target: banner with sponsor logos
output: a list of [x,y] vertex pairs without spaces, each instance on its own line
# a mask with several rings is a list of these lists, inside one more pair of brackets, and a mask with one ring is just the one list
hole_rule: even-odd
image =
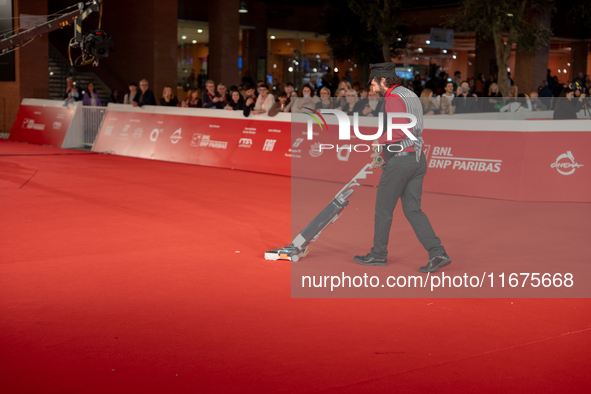
[[24,99],[20,106],[19,111],[8,138],[11,141],[24,142],[34,144],[47,145],[57,147],[65,147],[64,143],[75,112],[75,107],[65,107],[61,101],[28,99]]
[[[240,111],[173,108],[132,109],[121,105],[110,105],[93,149],[97,152],[111,152],[120,155],[245,170],[346,183],[367,163],[371,161],[371,142],[353,137],[346,141],[339,140],[335,119],[328,119],[329,128],[323,131],[315,123],[312,139],[308,139],[307,122],[293,123],[288,115],[271,118],[264,115],[245,118]],[[591,202],[591,174],[586,166],[591,166],[591,152],[584,147],[591,146],[591,131],[552,131],[552,127],[568,129],[563,123],[569,121],[537,122],[523,120],[475,122],[450,118],[425,118],[424,146],[429,171],[424,181],[424,191],[522,201],[558,201]],[[360,121],[359,130],[364,135],[376,134],[376,129],[365,121]],[[359,182],[370,185],[377,185],[382,170],[377,169],[372,176]],[[516,131],[507,131],[507,126],[513,126]]]
[[[286,121],[258,120],[254,118],[244,118],[241,112],[237,118],[226,117],[179,115],[174,114],[115,111],[109,110],[105,116],[101,129],[93,148],[94,152],[109,152],[121,155],[160,160],[286,175],[290,175],[290,123]],[[227,111],[217,110],[199,110],[189,109],[208,115],[223,114]]]
[[[428,173],[424,180],[423,191],[522,201],[548,201],[591,202],[591,169],[585,170],[585,163],[591,166],[591,132],[505,131],[452,130],[425,129],[422,135],[425,141],[424,150],[428,165]],[[370,160],[372,142],[353,138],[349,141],[339,141],[337,132],[321,132],[316,126],[312,140],[308,140],[304,125],[292,128],[292,176],[306,178],[330,180],[345,183]],[[376,175],[358,182],[368,185],[377,185],[382,170],[373,170]],[[375,134],[375,128],[359,127],[360,132],[367,135]]]

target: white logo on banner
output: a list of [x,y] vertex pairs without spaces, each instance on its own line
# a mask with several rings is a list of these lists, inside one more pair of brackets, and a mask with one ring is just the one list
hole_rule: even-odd
[[194,147],[207,147],[217,149],[227,149],[227,141],[215,141],[210,139],[210,135],[204,135],[197,133],[195,133],[192,138],[190,145]]
[[35,123],[34,119],[25,118],[23,122],[22,128],[38,130],[44,130],[45,126],[44,124],[35,124]]
[[246,138],[241,138],[239,141],[239,147],[242,148],[251,148],[252,146],[252,139]]
[[143,129],[141,128],[136,128],[134,131],[133,137],[134,139],[138,139],[141,138],[143,131]]
[[172,134],[170,138],[172,143],[175,144],[176,144],[182,139],[181,132],[181,128],[179,128]]
[[281,130],[279,129],[268,129],[268,132],[275,133],[281,133]]
[[256,128],[246,128],[243,130],[243,134],[256,134]]
[[107,126],[105,130],[105,135],[111,135],[114,127],[112,126]]
[[482,172],[490,172],[497,173],[501,171],[502,160],[492,159],[470,158],[465,158],[455,157],[451,152],[452,147],[433,147],[433,155],[429,160],[428,168],[436,168],[447,169],[451,166],[451,170],[460,170]]
[[294,142],[292,146],[294,148],[300,147],[299,146],[304,140],[304,138],[297,138]]
[[312,144],[311,148],[309,152],[312,157],[318,157],[324,153],[320,150],[320,143],[317,142],[317,143]]
[[276,142],[276,140],[268,139],[266,139],[263,147],[263,151],[273,151],[274,146]]
[[570,175],[574,173],[576,169],[581,167],[584,165],[576,163],[573,155],[571,151],[567,151],[567,153],[559,155],[554,163],[551,164],[551,168],[556,168],[559,173],[563,175]]
[[53,129],[60,129],[62,127],[62,123],[60,122],[54,122],[53,125]]
[[337,152],[337,156],[338,160],[343,161],[348,161],[351,153],[351,146],[349,145],[344,145],[338,149]]
[[58,113],[56,117],[58,119],[64,119],[64,117],[65,117],[63,113]]
[[152,142],[156,142],[159,136],[163,131],[163,129],[153,129],[150,134],[150,139]]

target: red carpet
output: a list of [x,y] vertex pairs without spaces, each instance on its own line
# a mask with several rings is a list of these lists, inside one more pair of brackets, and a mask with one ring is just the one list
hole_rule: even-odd
[[[290,213],[290,179],[285,177],[64,150],[0,141],[0,195],[3,233],[0,242],[0,392],[5,393],[39,393],[352,392],[587,392],[591,381],[591,303],[586,299],[291,299],[289,263],[267,262],[261,256],[266,249],[286,244],[290,238]],[[466,236],[473,242],[498,233],[498,227],[477,226],[482,233],[476,238],[473,227],[462,231],[461,221],[477,223],[484,211],[503,216],[507,208],[519,203],[426,194],[423,204],[448,249],[456,251],[457,263],[483,249],[462,242]],[[589,219],[589,204],[558,204],[563,221]],[[411,246],[400,258],[403,266],[415,266],[425,259],[412,234],[406,233]],[[582,238],[576,239],[580,249],[563,248],[557,264],[584,256]],[[313,247],[318,256],[337,246],[329,230]],[[505,245],[499,249],[485,252],[509,255],[512,250]],[[338,220],[356,220],[353,209]],[[444,225],[451,211],[459,221]],[[535,214],[535,204],[528,205],[529,215]]]

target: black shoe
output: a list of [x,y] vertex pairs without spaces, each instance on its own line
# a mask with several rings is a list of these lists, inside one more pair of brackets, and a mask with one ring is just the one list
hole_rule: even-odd
[[447,254],[442,254],[431,259],[426,266],[419,267],[419,271],[424,273],[431,272],[435,272],[448,265],[452,262],[450,258]]
[[368,255],[362,256],[356,256],[354,257],[354,261],[360,264],[368,266],[387,266],[387,259],[377,259],[371,256],[371,253],[366,254]]

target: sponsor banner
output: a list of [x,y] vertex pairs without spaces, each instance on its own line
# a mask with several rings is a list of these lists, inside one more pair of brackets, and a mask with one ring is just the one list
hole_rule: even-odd
[[62,147],[74,113],[75,109],[62,106],[27,105],[22,103],[8,138],[11,141],[24,142],[34,144],[47,145],[57,147]]
[[[522,201],[558,201],[591,202],[591,169],[584,165],[591,167],[591,152],[584,147],[591,146],[591,133],[581,132],[531,132],[448,130],[426,129],[422,135],[425,141],[424,150],[428,168],[423,187],[423,191]],[[319,128],[314,128],[313,140],[308,140],[304,125],[293,127],[291,152],[292,162],[292,176],[296,177],[327,180],[346,183],[366,164],[371,161],[370,152],[372,142],[353,138],[347,141],[339,140],[337,132],[321,132]],[[382,169],[376,169],[373,176],[358,182],[368,185],[377,185]],[[360,132],[367,135],[375,134],[375,128],[359,127]]]
[[244,170],[284,175],[290,175],[290,123],[283,121],[262,121],[250,118],[230,118],[116,111],[107,111],[98,137],[92,150],[98,152],[109,152],[120,155]]

